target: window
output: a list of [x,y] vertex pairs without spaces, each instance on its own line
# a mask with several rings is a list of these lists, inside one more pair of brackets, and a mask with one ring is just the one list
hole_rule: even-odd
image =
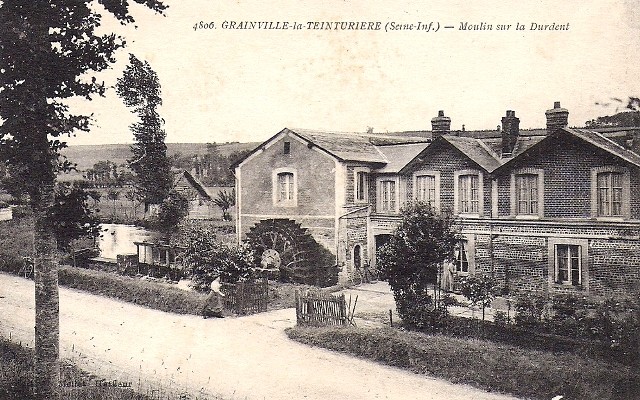
[[622,186],[623,174],[619,172],[605,172],[597,174],[597,198],[598,216],[622,216]]
[[362,249],[360,245],[355,245],[353,249],[353,264],[356,269],[357,269],[361,268],[362,264]]
[[544,199],[544,169],[526,167],[515,170],[511,175],[510,201],[511,209],[511,216],[527,218],[542,218],[544,215],[544,207],[543,203]]
[[282,202],[293,201],[294,178],[293,173],[278,173],[278,201]]
[[538,175],[530,174],[521,174],[516,176],[516,189],[515,193],[516,197],[516,213],[520,215],[538,215]]
[[591,189],[591,206],[592,216],[600,218],[630,218],[630,174],[627,168],[619,166],[606,166],[602,167],[594,167],[591,171],[592,184]]
[[368,179],[369,177],[368,170],[360,169],[356,168],[354,171],[354,198],[355,202],[366,202],[368,199]]
[[295,171],[287,168],[281,168],[273,171],[273,202],[275,206],[295,207],[297,203],[297,177]]
[[420,175],[416,177],[415,183],[416,199],[418,201],[428,203],[435,207],[436,193],[436,181],[435,176],[431,175]]
[[285,141],[283,150],[284,154],[290,154],[291,143],[289,141]]
[[458,185],[459,207],[458,209],[459,213],[479,213],[479,182],[478,175],[459,175]]
[[396,180],[380,180],[380,205],[381,211],[391,212],[396,210]]
[[556,283],[577,286],[581,284],[581,258],[581,246],[568,244],[555,244],[555,259]]
[[459,241],[456,245],[454,249],[454,261],[457,273],[468,274],[469,270],[469,257],[467,248],[466,241]]

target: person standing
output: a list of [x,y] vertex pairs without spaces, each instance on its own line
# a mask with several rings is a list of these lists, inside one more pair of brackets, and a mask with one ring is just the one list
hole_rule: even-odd
[[218,276],[210,283],[210,291],[205,301],[205,304],[203,308],[202,314],[205,319],[210,316],[218,318],[223,318],[223,306],[222,299],[225,295],[221,292],[221,288],[220,277]]

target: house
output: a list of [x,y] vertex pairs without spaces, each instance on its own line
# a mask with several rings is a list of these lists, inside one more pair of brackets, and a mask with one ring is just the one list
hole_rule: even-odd
[[188,219],[210,219],[214,217],[216,209],[211,197],[201,182],[196,179],[191,173],[185,170],[178,173],[174,176],[174,190],[183,195],[189,200],[189,210]]
[[[438,210],[450,209],[459,220],[461,239],[454,254],[457,274],[491,273],[508,289],[599,295],[619,293],[637,293],[640,283],[640,146],[637,128],[609,128],[598,130],[568,128],[568,111],[557,103],[546,113],[547,129],[521,130],[514,110],[507,111],[498,129],[491,131],[450,131],[451,120],[441,111],[432,121],[432,131],[385,135],[323,132],[286,128],[262,144],[235,166],[239,241],[267,222],[281,230],[293,226],[309,234],[335,256],[335,261],[344,265],[340,278],[346,280],[357,266],[367,261],[374,263],[376,250],[388,239],[399,221],[401,206],[414,201],[430,202]],[[281,251],[267,240],[268,256],[277,259]],[[266,239],[268,229],[258,229]]]

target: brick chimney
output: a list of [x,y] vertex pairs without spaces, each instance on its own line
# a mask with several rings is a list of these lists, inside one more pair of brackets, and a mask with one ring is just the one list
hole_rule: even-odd
[[502,140],[502,145],[501,149],[502,157],[507,157],[511,156],[516,145],[519,133],[519,124],[520,120],[515,115],[515,111],[507,110],[506,112],[506,116],[502,118],[502,132],[501,136]]
[[441,110],[438,112],[438,116],[431,119],[432,129],[432,139],[434,140],[441,136],[450,132],[451,118],[444,116],[444,112],[445,111]]
[[559,100],[554,103],[554,108],[550,109],[545,112],[547,129],[547,134],[551,134],[562,128],[567,127],[568,123],[568,118],[569,112],[566,108],[561,108]]

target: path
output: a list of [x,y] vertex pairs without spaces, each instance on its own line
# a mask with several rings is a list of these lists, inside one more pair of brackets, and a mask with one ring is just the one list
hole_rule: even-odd
[[[109,378],[136,383],[139,377],[142,381],[174,382],[174,387],[188,387],[192,394],[202,387],[208,393],[220,394],[224,399],[480,399],[505,399],[509,397],[477,390],[468,386],[453,384],[322,349],[305,346],[288,339],[282,330],[295,324],[295,311],[290,308],[247,317],[205,320],[196,316],[174,315],[60,287],[61,331],[61,356],[72,359],[84,368]],[[0,273],[0,335],[27,343],[33,343],[34,307],[33,282]]]

